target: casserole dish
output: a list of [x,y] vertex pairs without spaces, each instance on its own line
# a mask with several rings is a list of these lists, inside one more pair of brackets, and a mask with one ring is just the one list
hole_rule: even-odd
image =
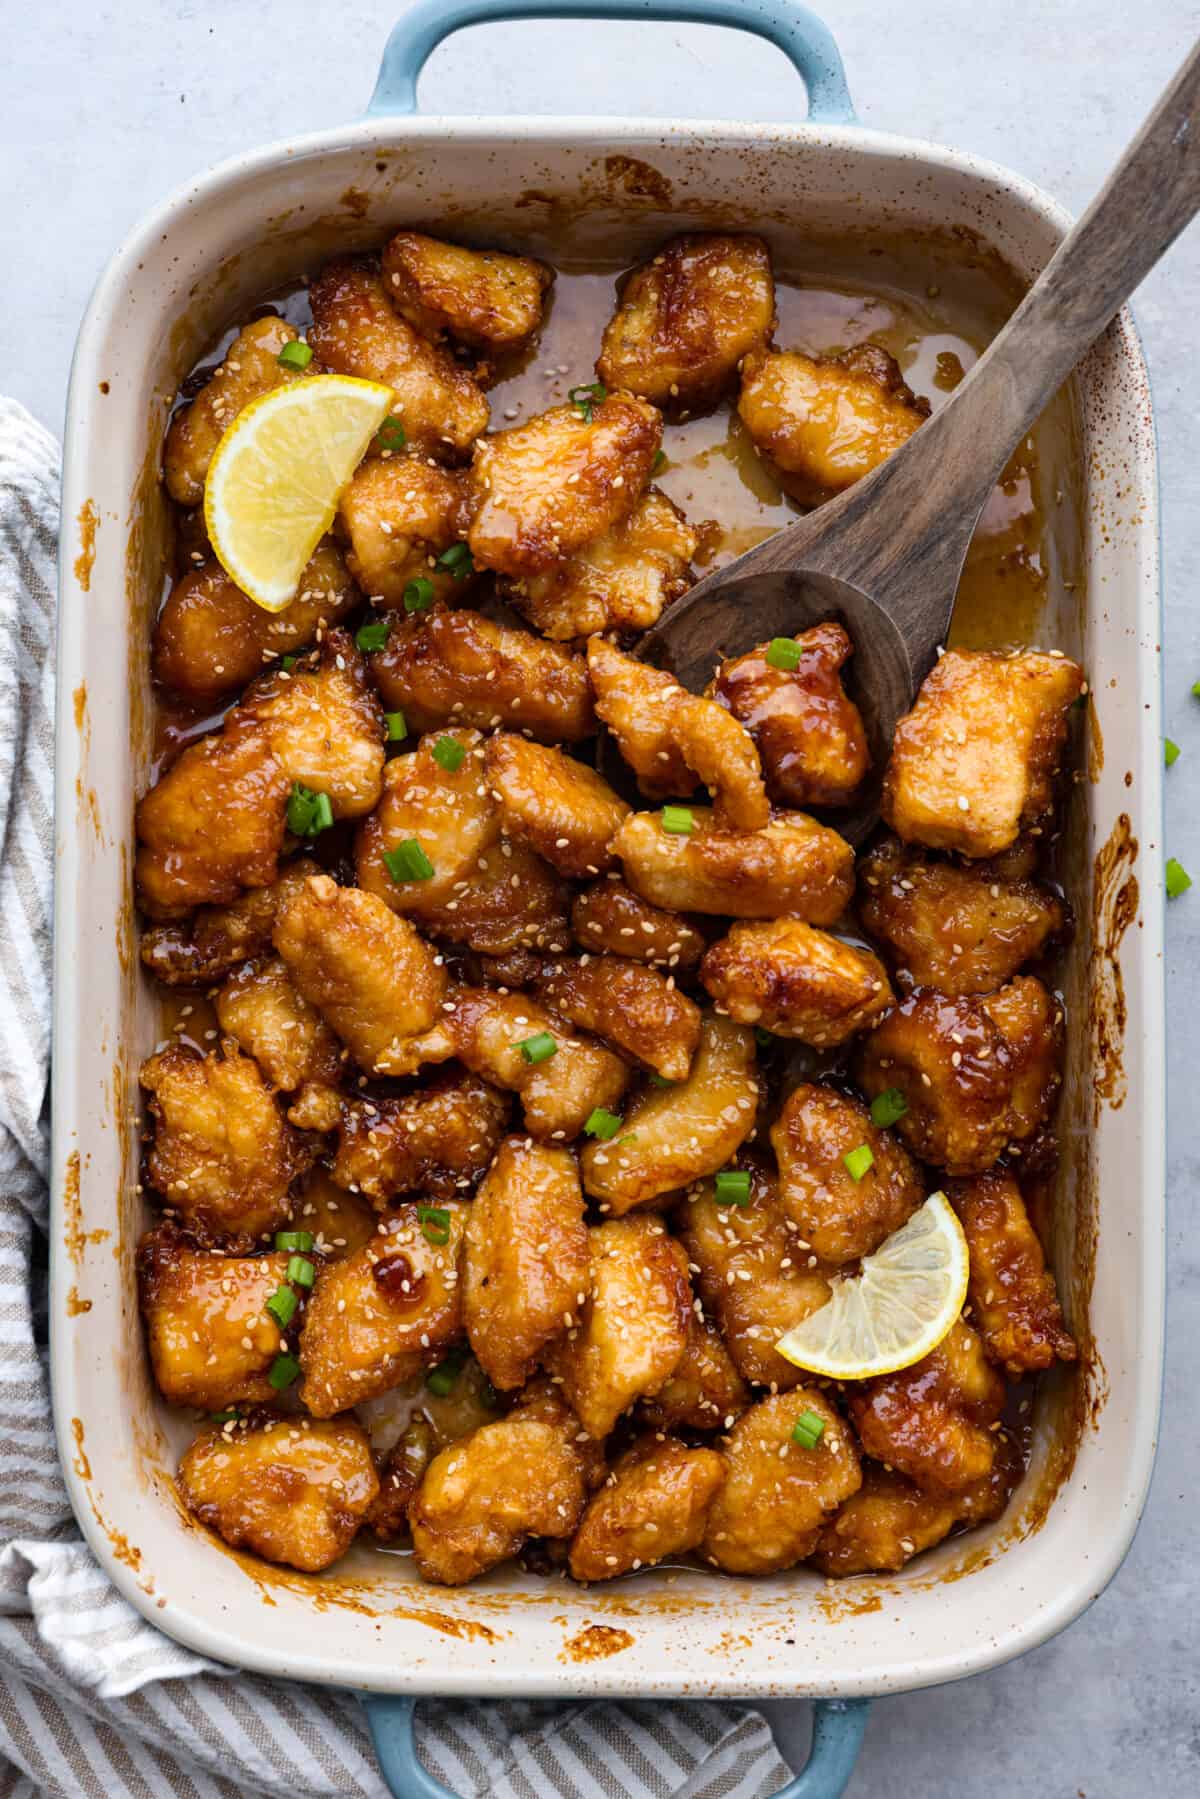
[[[1157,1417],[1162,1328],[1163,1160],[1156,484],[1146,375],[1129,317],[1119,319],[1082,366],[1061,451],[1064,482],[1076,464],[1082,483],[1083,566],[1049,590],[1038,632],[1086,665],[1093,690],[1087,774],[1070,809],[1063,868],[1080,925],[1064,988],[1074,1024],[1060,1126],[1064,1145],[1053,1261],[1083,1353],[1079,1370],[1043,1383],[1026,1481],[999,1523],[943,1546],[905,1573],[828,1589],[810,1573],[720,1585],[688,1569],[645,1576],[636,1592],[535,1588],[510,1569],[471,1589],[429,1595],[402,1561],[358,1550],[327,1578],[272,1571],[221,1548],[183,1515],[175,1496],[173,1427],[153,1397],[143,1363],[131,1265],[139,1229],[136,1069],[159,1029],[134,956],[129,821],[154,751],[145,645],[164,566],[166,518],[156,482],[165,417],[180,378],[224,326],[262,296],[336,251],[373,243],[404,221],[585,261],[601,252],[629,263],[671,232],[700,224],[751,224],[769,236],[783,264],[803,265],[806,246],[841,238],[883,253],[901,240],[924,239],[931,275],[963,258],[1006,265],[1026,281],[1047,261],[1067,224],[1060,210],[1018,178],[966,156],[853,127],[838,62],[824,31],[798,9],[692,4],[490,5],[414,8],[393,36],[368,120],[238,158],[177,195],[140,227],[103,276],[79,338],[68,416],[59,672],[53,1323],[55,1409],[69,1488],[85,1534],[121,1591],[159,1626],[210,1656],[267,1673],[355,1686],[373,1693],[809,1695],[841,1702],[972,1674],[1034,1645],[1073,1619],[1110,1579],[1130,1541],[1149,1479]],[[469,19],[560,12],[750,23],[792,50],[808,81],[814,115],[804,127],[551,120],[524,122],[391,117],[412,107],[416,69],[440,35]]]

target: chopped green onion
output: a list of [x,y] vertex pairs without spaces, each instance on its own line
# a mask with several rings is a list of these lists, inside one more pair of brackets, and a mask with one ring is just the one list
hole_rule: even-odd
[[395,415],[388,415],[377,433],[377,440],[383,449],[394,451],[404,450],[407,442],[406,432],[400,419]]
[[870,1104],[870,1114],[872,1122],[878,1128],[890,1127],[908,1112],[907,1102],[902,1091],[893,1087],[881,1092]]
[[300,1373],[300,1364],[297,1357],[290,1353],[283,1353],[276,1357],[268,1373],[268,1380],[274,1390],[282,1391],[292,1384]]
[[1169,858],[1166,864],[1166,891],[1168,898],[1178,897],[1192,885],[1191,877],[1175,858]]
[[1200,698],[1200,679],[1191,686],[1191,692],[1194,697]]
[[765,659],[769,666],[792,673],[799,665],[803,656],[803,649],[795,639],[786,637],[776,637],[771,640],[766,651]]
[[275,1251],[286,1252],[298,1251],[305,1252],[312,1250],[315,1241],[313,1233],[304,1230],[290,1231],[276,1232],[274,1239]]
[[581,384],[569,389],[568,399],[584,423],[591,424],[593,417],[593,403],[604,401],[607,397],[607,390],[603,383],[597,381],[589,384]]
[[418,577],[407,583],[403,591],[403,604],[406,612],[414,613],[426,610],[431,606],[434,598],[434,589],[431,581],[425,577]]
[[447,772],[453,773],[461,766],[466,756],[466,750],[458,740],[448,734],[437,739],[431,748],[431,754],[440,767]]
[[467,543],[459,542],[450,546],[438,556],[435,566],[438,570],[450,574],[453,579],[462,580],[475,571],[470,549]]
[[1164,738],[1164,759],[1166,768],[1172,766],[1180,754],[1179,746],[1169,738]]
[[604,1108],[595,1108],[588,1117],[584,1126],[585,1134],[606,1142],[616,1135],[623,1122],[622,1118]]
[[756,1044],[760,1048],[766,1049],[772,1047],[775,1041],[775,1035],[763,1026],[756,1026],[754,1032]]
[[213,1424],[223,1424],[240,1419],[242,1415],[237,1406],[222,1411],[210,1414],[208,1421]]
[[656,476],[659,473],[667,466],[668,458],[666,452],[661,448],[656,451],[652,464],[651,473]]
[[361,626],[356,633],[355,641],[358,649],[364,652],[371,652],[383,650],[387,643],[389,632],[389,620],[383,619]]
[[282,1330],[287,1328],[297,1309],[299,1302],[298,1296],[292,1287],[286,1284],[281,1286],[265,1301],[265,1308]]
[[718,1173],[715,1179],[715,1199],[719,1206],[737,1205],[744,1206],[750,1202],[751,1192],[751,1176],[749,1171],[741,1170],[726,1170]]
[[303,1255],[295,1254],[290,1257],[286,1271],[286,1279],[296,1285],[306,1288],[312,1288],[315,1278],[315,1268],[313,1262]]
[[464,1352],[453,1352],[429,1372],[426,1378],[426,1388],[437,1397],[446,1397],[452,1392],[461,1374],[467,1358]]
[[851,1176],[856,1182],[861,1180],[874,1164],[875,1159],[872,1151],[868,1145],[864,1143],[843,1155],[842,1162]]
[[430,879],[436,871],[415,837],[403,841],[392,850],[384,852],[382,859],[392,880],[397,883],[409,881]]
[[541,1031],[524,1040],[519,1041],[517,1045],[526,1061],[531,1064],[538,1064],[548,1060],[555,1055],[558,1046],[556,1040],[549,1032]]
[[674,1087],[677,1083],[666,1078],[656,1071],[650,1071],[649,1078],[651,1085],[657,1088],[669,1088]]
[[403,709],[385,713],[385,724],[388,741],[402,741],[407,735],[407,723]]
[[281,667],[286,672],[290,672],[295,665],[298,657],[294,654],[285,654],[281,660]]
[[334,824],[331,804],[327,794],[314,792],[299,783],[294,783],[287,804],[287,824],[290,831],[297,835],[313,837]]
[[632,1144],[638,1142],[638,1137],[637,1133],[629,1133],[617,1139],[615,1146],[618,1149],[628,1144]]
[[437,1246],[444,1246],[449,1240],[451,1220],[451,1213],[445,1208],[433,1207],[426,1205],[418,1205],[417,1216],[422,1233],[429,1242]]
[[313,351],[307,343],[301,340],[289,341],[278,354],[277,361],[282,367],[300,370],[306,369],[313,359]]
[[663,807],[661,815],[662,829],[671,834],[690,835],[696,826],[693,812],[687,807],[668,805]]
[[807,1449],[815,1449],[825,1431],[825,1421],[812,1410],[806,1410],[795,1424],[792,1434],[794,1441]]

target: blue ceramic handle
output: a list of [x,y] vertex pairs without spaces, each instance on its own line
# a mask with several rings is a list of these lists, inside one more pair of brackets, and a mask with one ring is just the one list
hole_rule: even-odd
[[[852,1774],[866,1726],[869,1700],[818,1699],[813,1702],[813,1727],[810,1754],[804,1769],[776,1794],[776,1799],[840,1799]],[[361,1693],[373,1744],[383,1778],[395,1799],[458,1799],[455,1794],[427,1771],[418,1758],[414,1736],[415,1697]]]
[[808,94],[810,123],[854,123],[855,116],[841,57],[832,34],[821,20],[797,0],[417,0],[394,27],[386,47],[368,115],[411,114],[417,110],[416,83],[421,69],[438,44],[451,33],[473,24],[541,18],[648,20],[723,25],[767,38],[788,56],[804,81]]

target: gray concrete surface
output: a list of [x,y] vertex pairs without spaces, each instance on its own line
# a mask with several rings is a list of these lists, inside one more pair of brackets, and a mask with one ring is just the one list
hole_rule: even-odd
[[[1184,752],[1167,779],[1167,847],[1197,875],[1197,888],[1169,908],[1170,1125],[1169,1344],[1162,1442],[1151,1499],[1133,1551],[1111,1588],[1069,1632],[1016,1664],[954,1687],[878,1702],[851,1794],[858,1799],[922,1793],[968,1799],[1187,1799],[1200,1793],[1200,1565],[1193,1545],[1200,1448],[1191,1355],[1200,1343],[1200,1128],[1189,1029],[1200,1011],[1200,704],[1188,691],[1200,674],[1200,471],[1194,419],[1200,402],[1200,225],[1147,282],[1136,304],[1155,383],[1164,492],[1166,728]],[[95,276],[125,230],[175,183],[231,151],[359,114],[373,85],[380,50],[399,4],[352,0],[321,8],[295,0],[61,0],[51,13],[0,0],[0,384],[60,431],[73,336]],[[1200,7],[1183,0],[891,0],[824,0],[864,123],[966,147],[1019,169],[1078,210],[1200,31]],[[422,104],[435,111],[590,112],[796,118],[803,102],[794,76],[770,47],[710,29],[567,24],[493,26],[460,37],[437,52],[422,87]],[[785,1749],[803,1755],[806,1707],[771,1707]]]

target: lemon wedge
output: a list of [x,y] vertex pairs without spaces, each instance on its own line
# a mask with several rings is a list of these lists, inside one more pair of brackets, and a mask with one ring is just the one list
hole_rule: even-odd
[[320,539],[330,527],[340,497],[390,409],[394,394],[386,385],[335,374],[318,374],[282,386],[249,403],[236,417],[217,444],[206,478],[204,510],[207,532],[217,558],[235,584],[265,611],[279,612],[294,598],[300,577]]
[[893,1372],[913,1364],[936,1348],[958,1319],[967,1293],[969,1266],[968,1246],[960,1223],[944,1194],[932,1194],[917,1212],[871,1256],[863,1258],[858,1276],[837,1280],[828,1301],[776,1342],[779,1353],[799,1368],[834,1379],[859,1380]]

